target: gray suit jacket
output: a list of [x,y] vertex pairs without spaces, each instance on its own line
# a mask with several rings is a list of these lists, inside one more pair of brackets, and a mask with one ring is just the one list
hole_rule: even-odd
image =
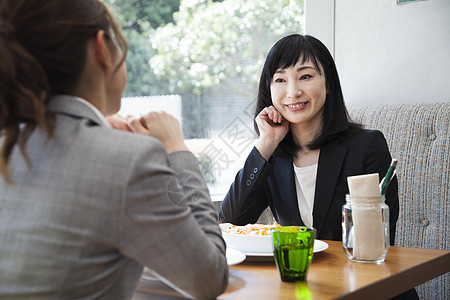
[[225,290],[228,280],[228,268],[225,255],[225,247],[218,224],[218,218],[194,156],[188,151],[176,152],[168,155],[161,143],[152,137],[111,129],[86,105],[67,96],[59,96],[51,100],[50,107],[56,114],[56,127],[53,138],[48,140],[41,131],[35,130],[28,142],[27,149],[32,165],[30,169],[16,148],[9,165],[13,175],[14,187],[7,187],[0,177],[0,298],[64,299],[68,298],[99,299],[130,299],[145,265],[164,281],[188,297],[213,298]]

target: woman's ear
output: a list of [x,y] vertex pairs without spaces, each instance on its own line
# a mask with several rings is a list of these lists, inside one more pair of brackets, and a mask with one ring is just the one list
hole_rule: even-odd
[[104,31],[103,30],[99,30],[96,35],[93,41],[92,40],[95,51],[95,56],[96,60],[100,65],[103,68],[110,68],[112,65],[112,57],[110,49],[108,47],[106,39],[106,35]]

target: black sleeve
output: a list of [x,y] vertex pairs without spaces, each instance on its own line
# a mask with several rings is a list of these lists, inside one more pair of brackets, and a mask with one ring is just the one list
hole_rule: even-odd
[[270,163],[265,160],[261,155],[258,150],[254,147],[247,158],[243,168],[237,173],[236,177],[223,201],[219,211],[219,218],[221,222],[228,222],[237,225],[244,225],[256,222],[261,214],[269,205],[264,187],[268,175],[271,169]]
[[[374,173],[378,173],[381,181],[385,175],[391,162],[391,157],[386,140],[381,132],[377,130],[372,130],[370,133],[370,140],[367,152],[366,152],[364,165],[366,174]],[[397,178],[395,175],[388,187],[385,197],[385,203],[389,206],[390,226],[390,244],[394,246],[395,238],[396,224],[399,214],[398,185]]]

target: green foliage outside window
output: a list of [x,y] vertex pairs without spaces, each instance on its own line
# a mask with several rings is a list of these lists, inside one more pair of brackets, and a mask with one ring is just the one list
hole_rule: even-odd
[[257,83],[261,67],[268,50],[274,42],[284,35],[302,32],[303,0],[225,0],[219,1],[201,0],[103,0],[116,11],[130,45],[130,49],[127,64],[129,71],[129,83],[125,96],[143,96],[151,94],[160,94],[194,92],[199,95],[203,89],[219,84],[223,81],[238,77],[253,85]]
[[202,94],[206,89],[225,83],[231,86],[236,82],[243,82],[249,87],[245,89],[237,88],[249,99],[254,99],[257,89],[257,84],[264,59],[273,43],[283,36],[292,33],[303,33],[303,0],[222,0],[218,1],[206,0],[102,0],[116,12],[130,46],[127,58],[128,82],[124,96],[138,96],[180,94],[183,99],[183,127],[186,138],[207,137],[210,104],[202,102]]
[[208,0],[185,0],[180,2],[180,10],[174,14],[174,22],[157,28],[151,38],[152,48],[158,52],[150,60],[154,73],[160,78],[168,81],[170,92],[191,90],[199,94],[206,88],[219,84],[224,81],[239,78],[255,87],[258,81],[263,62],[268,51],[275,41],[289,33],[302,33],[303,5],[302,0],[225,0],[221,2],[215,2]]

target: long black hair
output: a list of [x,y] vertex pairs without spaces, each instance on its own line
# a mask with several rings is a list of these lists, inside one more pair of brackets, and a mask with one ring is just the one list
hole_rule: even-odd
[[[292,34],[281,39],[272,47],[267,56],[261,75],[255,112],[255,117],[266,107],[272,105],[270,86],[273,76],[278,69],[283,69],[291,67],[301,60],[301,64],[310,60],[320,72],[322,66],[326,82],[327,93],[323,111],[323,121],[321,130],[315,138],[307,147],[310,149],[317,149],[324,145],[330,141],[351,132],[357,131],[361,128],[360,124],[353,123],[350,118],[344,102],[340,82],[334,61],[330,53],[324,44],[314,37],[307,35]],[[290,156],[294,155],[302,147],[294,142],[290,131],[281,142],[276,150],[276,154],[286,156]],[[255,121],[254,126],[258,136],[259,132]]]

